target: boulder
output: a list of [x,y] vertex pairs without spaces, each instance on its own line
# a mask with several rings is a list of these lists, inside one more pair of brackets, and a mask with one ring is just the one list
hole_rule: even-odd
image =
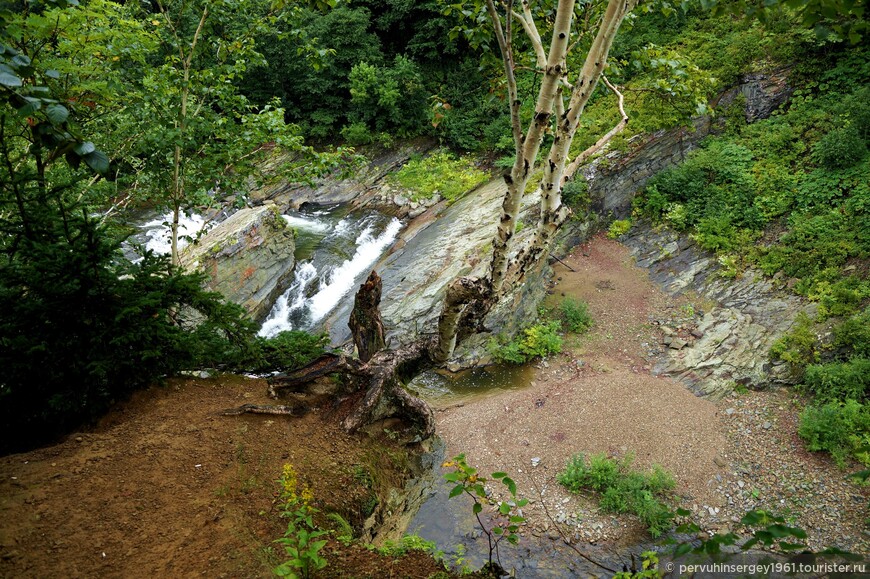
[[195,243],[185,248],[181,255],[182,265],[189,270],[200,269],[208,275],[205,288],[223,294],[227,299],[244,307],[255,320],[261,320],[267,315],[278,296],[287,288],[293,274],[295,244],[293,231],[282,218],[274,204],[270,203],[259,207],[242,209],[212,229]]

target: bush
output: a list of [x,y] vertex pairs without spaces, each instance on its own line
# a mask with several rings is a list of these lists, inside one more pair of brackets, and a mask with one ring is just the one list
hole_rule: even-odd
[[572,297],[566,297],[560,304],[559,308],[561,317],[568,331],[578,334],[584,333],[592,326],[594,322],[588,311],[588,304]]
[[828,451],[841,468],[845,467],[847,458],[851,456],[866,465],[870,465],[870,453],[866,450],[870,442],[870,408],[854,400],[848,400],[844,403],[831,402],[822,406],[808,406],[801,415],[799,434],[807,443],[807,448],[812,451]]
[[185,274],[169,265],[168,258],[147,253],[139,264],[131,264],[117,255],[119,243],[90,219],[67,213],[65,223],[58,217],[47,220],[41,236],[22,237],[16,249],[0,265],[0,389],[0,417],[2,440],[0,451],[21,450],[24,446],[43,443],[101,415],[116,401],[168,374],[200,365],[204,358],[246,347],[256,328],[238,306],[221,302],[221,296],[201,290],[202,276]]
[[233,369],[258,373],[276,371],[289,371],[303,366],[316,358],[323,353],[325,348],[329,343],[329,338],[327,334],[312,335],[301,331],[284,331],[271,338],[257,336],[244,349],[239,351],[237,357],[229,362]]
[[601,454],[592,455],[588,462],[583,454],[572,456],[563,472],[557,475],[557,481],[570,491],[576,493],[584,489],[590,489],[603,494],[599,505],[606,511],[620,513],[631,512],[638,516],[653,537],[657,537],[670,528],[674,515],[659,498],[675,487],[674,478],[657,464],[648,474],[632,470],[633,455],[626,456],[622,461],[610,459]]
[[813,159],[822,166],[833,169],[841,169],[850,167],[856,164],[866,156],[868,151],[867,145],[855,125],[849,125],[829,132],[816,143],[813,152]]
[[864,401],[867,397],[870,386],[870,359],[862,358],[854,358],[848,361],[844,362],[807,366],[804,378],[804,387],[808,392],[812,393],[817,401],[824,402],[851,400]]
[[587,182],[582,175],[578,175],[564,185],[561,193],[563,202],[569,207],[574,210],[581,210],[585,211],[588,208],[590,201]]
[[790,363],[794,375],[801,375],[805,366],[819,360],[819,353],[817,349],[817,339],[813,329],[813,322],[805,313],[801,312],[797,316],[792,330],[774,343],[770,351],[771,359],[780,360]]
[[534,325],[525,329],[513,340],[505,344],[499,343],[497,339],[492,339],[487,347],[496,360],[505,363],[524,364],[538,357],[543,357],[561,352],[562,344],[562,338],[558,333],[560,329],[560,324],[557,320]]
[[611,223],[608,230],[607,236],[612,239],[616,239],[626,234],[630,230],[631,226],[631,221],[627,219],[625,220],[617,220]]
[[863,358],[870,358],[870,306],[862,312],[853,316],[834,328],[834,346],[843,349],[847,352]]

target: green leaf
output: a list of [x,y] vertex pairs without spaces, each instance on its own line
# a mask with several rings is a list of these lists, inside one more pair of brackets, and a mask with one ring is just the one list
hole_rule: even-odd
[[495,527],[493,527],[492,532],[496,535],[502,535],[504,531],[503,530],[501,527],[497,526]]
[[84,156],[95,151],[97,147],[91,142],[82,142],[74,146],[73,149],[77,154]]
[[46,115],[51,122],[56,125],[64,123],[67,119],[69,115],[69,111],[63,105],[57,104],[53,104],[46,107],[45,111]]
[[507,474],[503,472],[496,472],[491,475],[493,479],[501,479],[507,476]]
[[505,515],[509,514],[511,507],[507,503],[503,502],[499,504],[499,510],[500,514]]
[[60,72],[54,69],[50,69],[45,71],[45,75],[50,78],[55,79],[59,79],[60,77]]
[[93,170],[98,173],[107,173],[110,167],[110,160],[102,151],[94,151],[82,157],[86,164]]
[[480,513],[482,510],[482,505],[479,503],[475,502],[473,506],[473,512],[475,515]]
[[22,82],[20,78],[13,74],[6,72],[0,72],[0,85],[8,87],[18,87],[22,86]]
[[681,543],[675,548],[674,553],[674,558],[679,557],[688,553],[692,551],[693,547],[691,543]]
[[516,494],[516,488],[517,490],[516,483],[509,477],[504,477],[502,481],[507,486],[513,496],[514,495]]
[[449,498],[453,498],[463,493],[463,487],[460,483],[460,485],[456,485],[451,491],[449,494]]

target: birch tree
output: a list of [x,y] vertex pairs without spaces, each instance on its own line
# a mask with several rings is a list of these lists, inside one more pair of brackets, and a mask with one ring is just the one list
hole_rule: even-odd
[[[460,328],[477,326],[492,306],[546,256],[555,234],[571,212],[561,202],[562,187],[568,177],[569,151],[584,109],[603,76],[611,46],[624,19],[638,5],[638,0],[606,0],[606,4],[580,3],[575,0],[558,0],[552,15],[528,0],[484,0],[477,10],[461,5],[454,5],[464,16],[485,19],[496,41],[501,57],[507,91],[516,160],[510,170],[504,174],[506,188],[495,236],[489,270],[483,278],[460,277],[449,285],[439,323],[439,344],[437,356],[443,362],[452,355]],[[513,243],[521,202],[534,174],[546,133],[553,135],[540,174],[540,212],[533,236],[519,248]],[[520,67],[517,30],[523,31],[522,44],[530,47],[536,68],[542,76],[532,118],[524,128],[520,113],[522,103],[517,90],[516,71]],[[584,32],[590,40],[584,60],[580,61],[572,56],[572,50],[584,44]],[[608,140],[619,131],[627,119],[623,111],[623,121],[605,136]],[[550,41],[547,49],[540,22],[546,22]],[[574,19],[581,19],[588,29],[578,31]],[[568,64],[578,62],[577,70]],[[599,148],[606,143],[599,141],[595,146]]]

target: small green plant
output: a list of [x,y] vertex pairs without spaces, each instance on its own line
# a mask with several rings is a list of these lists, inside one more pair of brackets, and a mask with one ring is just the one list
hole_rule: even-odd
[[562,346],[562,338],[558,333],[561,327],[560,321],[555,320],[544,323],[540,323],[526,328],[510,342],[504,343],[495,338],[491,339],[488,345],[488,349],[495,359],[503,363],[524,364],[538,357],[543,357],[561,352]]
[[390,557],[401,557],[412,551],[420,551],[431,554],[435,559],[439,559],[444,556],[437,548],[436,544],[432,541],[427,540],[416,534],[403,535],[401,539],[397,542],[389,540],[385,541],[384,545],[379,547],[372,545],[365,546],[370,550],[376,552],[380,555]]
[[297,473],[291,464],[285,464],[279,479],[278,503],[282,518],[288,519],[288,525],[283,537],[274,542],[283,545],[288,559],[273,569],[274,575],[296,579],[308,579],[313,571],[323,569],[327,564],[327,560],[319,553],[328,542],[320,537],[328,535],[328,531],[319,530],[314,523],[313,518],[319,511],[310,504],[314,496],[312,490],[306,486],[300,487]]
[[566,327],[570,332],[578,334],[585,333],[594,323],[592,317],[588,311],[588,304],[572,297],[567,297],[561,301],[559,308],[560,315]]
[[[484,569],[492,572],[500,576],[504,575],[499,556],[499,546],[503,539],[514,545],[519,541],[518,531],[525,518],[520,514],[522,507],[528,504],[528,500],[517,498],[517,490],[515,482],[504,472],[491,473],[491,479],[503,483],[512,498],[508,501],[497,502],[490,498],[485,487],[489,479],[479,476],[477,470],[467,464],[464,454],[460,454],[441,466],[454,470],[443,475],[445,480],[455,484],[449,496],[453,498],[464,494],[472,499],[473,503],[472,509],[480,527],[488,541],[488,561]],[[485,505],[494,507],[492,511],[486,518],[486,523],[481,516]]]
[[670,528],[674,515],[660,499],[673,489],[675,484],[673,477],[656,464],[648,474],[632,470],[633,456],[629,455],[619,461],[608,458],[602,454],[594,454],[587,460],[584,455],[579,454],[572,457],[567,464],[565,470],[557,476],[557,481],[573,493],[589,488],[602,494],[600,505],[606,511],[618,513],[631,512],[638,516],[653,537],[657,537]]
[[335,533],[336,539],[346,546],[350,545],[354,539],[354,534],[352,526],[339,513],[330,513],[326,515],[328,519],[335,523],[335,527],[332,531]]
[[[765,548],[775,547],[784,552],[790,552],[807,549],[804,543],[792,543],[792,539],[806,540],[807,534],[803,529],[787,525],[784,517],[776,516],[768,512],[759,510],[746,513],[740,521],[742,525],[753,529],[752,537],[740,545],[741,550],[748,550],[760,544]],[[698,542],[686,542],[678,544],[673,551],[673,556],[677,558],[691,553],[702,555],[706,558],[720,554],[723,546],[735,546],[740,538],[731,532],[724,534],[717,534],[712,537],[702,539]],[[677,532],[697,536],[701,529],[696,523],[688,522],[677,527]],[[683,509],[677,509],[677,515],[681,517],[687,517],[691,515],[690,511]]]
[[850,400],[862,401],[866,399],[870,390],[870,359],[856,357],[844,362],[814,365],[807,366],[804,377],[804,389],[813,395],[817,401],[823,402]]
[[795,319],[795,323],[791,331],[776,341],[771,348],[770,353],[771,358],[789,363],[792,373],[797,376],[801,376],[806,365],[819,361],[819,353],[817,347],[817,339],[813,329],[812,319],[801,311]]
[[[658,554],[654,551],[646,551],[642,553],[642,565],[641,570],[631,571],[625,571],[615,574],[613,579],[657,579],[663,576],[662,572],[658,569],[659,559]],[[632,557],[632,562],[635,560]]]
[[608,230],[607,236],[612,239],[616,239],[626,234],[630,230],[631,226],[631,222],[630,218],[625,220],[617,220],[611,223]]
[[812,451],[828,451],[841,468],[846,467],[846,461],[850,456],[864,464],[870,466],[870,413],[870,408],[854,400],[848,400],[844,402],[833,402],[820,406],[808,406],[801,415],[801,421],[798,433],[807,443],[807,448]]

